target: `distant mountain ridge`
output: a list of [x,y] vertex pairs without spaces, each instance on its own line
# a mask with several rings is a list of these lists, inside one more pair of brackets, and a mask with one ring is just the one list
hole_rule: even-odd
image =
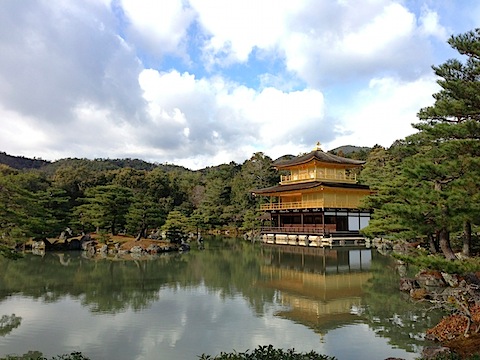
[[46,160],[33,158],[35,159],[28,158],[21,156],[15,156],[9,155],[4,152],[0,152],[0,164],[4,164],[10,167],[18,170],[27,169],[39,169],[47,165],[51,164],[51,162]]
[[[143,160],[135,159],[97,159],[91,160],[87,159],[67,158],[58,160],[54,162],[35,158],[31,159],[26,157],[9,155],[4,152],[0,152],[0,164],[4,164],[10,167],[18,170],[41,169],[49,173],[53,173],[58,166],[67,165],[78,165],[87,163],[99,170],[126,168],[132,168],[138,170],[151,170],[157,167],[163,167],[167,172],[175,169],[180,170],[188,170],[184,167],[172,164],[164,164],[150,163]],[[365,160],[371,148],[367,147],[362,147],[350,145],[344,145],[336,148],[327,152],[337,155]],[[277,164],[283,161],[292,159],[296,155],[286,154],[273,161]],[[211,167],[207,167],[202,170],[206,170]]]
[[[367,157],[372,148],[368,147],[363,147],[351,145],[344,145],[328,151],[327,152],[332,154],[337,155],[348,158],[354,158],[360,160],[366,160]],[[278,164],[284,161],[287,161],[297,156],[289,154],[288,155],[284,155],[274,160],[274,164]]]
[[29,170],[36,169],[51,174],[53,174],[57,168],[64,166],[71,166],[75,167],[82,166],[86,166],[94,170],[111,170],[125,168],[131,168],[137,170],[152,170],[157,167],[162,167],[165,171],[180,170],[187,170],[184,167],[171,164],[164,164],[150,163],[143,160],[126,158],[124,159],[93,159],[65,158],[54,161],[49,161],[41,159],[34,159],[18,156],[9,155],[4,152],[0,152],[0,164],[4,164],[14,169],[21,170]]
[[332,153],[337,154],[341,151],[345,155],[351,154],[351,153],[355,152],[359,152],[363,151],[368,152],[372,149],[369,147],[363,147],[351,145],[345,145],[336,148],[329,151],[328,152]]

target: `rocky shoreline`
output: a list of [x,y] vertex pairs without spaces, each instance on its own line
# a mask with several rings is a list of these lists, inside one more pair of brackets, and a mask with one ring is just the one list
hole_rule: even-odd
[[[433,270],[421,270],[413,277],[407,277],[407,264],[397,259],[397,270],[400,276],[400,282],[399,287],[400,291],[407,293],[413,301],[428,302],[435,308],[443,309],[448,314],[435,326],[427,331],[425,338],[439,344],[436,346],[425,347],[422,354],[422,359],[451,358],[455,355],[463,359],[468,359],[480,355],[480,272],[470,272],[462,275]],[[400,243],[395,243],[377,239],[371,243],[379,252],[406,255],[411,255],[418,249],[419,245],[406,242]]]
[[125,236],[117,236],[107,241],[101,241],[98,236],[88,234],[63,240],[36,239],[31,241],[26,244],[24,250],[31,250],[33,253],[42,255],[45,251],[82,251],[87,257],[116,257],[129,256],[137,258],[144,256],[149,256],[166,253],[187,251],[191,246],[187,243],[173,243],[165,240],[149,239],[136,240],[133,238]]
[[446,316],[434,327],[426,331],[426,339],[434,341],[440,346],[424,348],[423,359],[432,359],[438,356],[449,356],[453,353],[465,357],[476,355],[480,355],[480,279],[480,273],[471,273],[464,276],[437,271],[424,271],[419,272],[414,278],[401,278],[400,283],[400,290],[408,293],[414,301],[427,301],[431,303],[432,307],[441,308],[451,314]]

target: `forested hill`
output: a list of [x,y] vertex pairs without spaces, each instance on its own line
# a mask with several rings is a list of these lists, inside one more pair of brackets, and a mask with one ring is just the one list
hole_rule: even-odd
[[372,149],[372,148],[367,147],[363,147],[348,145],[344,145],[346,146],[341,146],[336,148],[329,151],[327,152],[340,156],[364,161],[367,159],[368,155]]
[[[350,145],[344,145],[328,151],[328,153],[348,158],[365,161],[367,159],[368,155],[372,149],[368,147],[362,147]],[[283,162],[291,159],[295,157],[295,155],[284,155],[278,158],[274,162],[274,164],[279,164]]]
[[102,171],[115,170],[124,168],[128,168],[136,170],[143,170],[150,171],[156,168],[160,168],[164,171],[168,172],[174,170],[188,170],[185,168],[177,165],[169,164],[150,163],[143,160],[126,158],[127,159],[93,159],[95,160],[72,158],[64,158],[56,161],[41,169],[49,174],[53,174],[58,168],[73,167],[84,167],[90,170],[97,171]]
[[51,163],[45,160],[33,158],[33,159],[28,158],[19,156],[15,156],[9,155],[4,152],[0,152],[0,164],[5,164],[12,168],[20,170],[25,169],[39,169]]
[[[4,152],[0,152],[0,164],[5,164],[12,168],[20,170],[39,169],[51,175],[60,167],[69,166],[85,166],[89,169],[99,171],[112,170],[124,168],[129,168],[137,170],[145,170],[150,171],[158,167],[167,172],[175,170],[189,170],[184,167],[172,164],[166,164],[150,163],[143,160],[126,158],[127,159],[94,159],[94,160],[74,158],[67,158],[54,161],[50,161],[34,158],[33,159],[20,156],[9,155]],[[362,147],[346,145],[334,149],[328,152],[341,156],[363,160],[365,161],[371,149],[367,147]],[[293,158],[295,155],[284,155],[274,161],[274,164]],[[200,169],[200,172],[205,173],[215,170],[216,166]]]
[[342,152],[346,155],[353,153],[363,152],[363,151],[368,153],[371,149],[372,148],[366,147],[362,147],[350,145],[344,145],[331,150],[328,152],[335,153]]
[[137,159],[97,159],[91,160],[87,159],[69,158],[61,159],[54,162],[35,158],[34,159],[18,156],[9,155],[4,152],[0,152],[0,164],[4,164],[12,168],[19,170],[23,170],[38,169],[49,174],[53,174],[58,168],[68,166],[84,166],[92,170],[102,171],[119,169],[124,168],[129,168],[137,170],[152,170],[158,167],[165,171],[180,170],[188,170],[185,168],[177,165],[169,164],[161,164],[151,163]]

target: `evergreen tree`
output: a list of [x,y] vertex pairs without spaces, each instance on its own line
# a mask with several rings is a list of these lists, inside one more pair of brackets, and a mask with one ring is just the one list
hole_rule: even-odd
[[233,162],[229,164],[224,164],[215,168],[209,169],[205,177],[205,190],[201,202],[198,207],[198,212],[203,219],[205,225],[211,228],[235,223],[236,212],[231,207],[232,202],[231,198],[232,192],[232,180],[239,169],[238,165]]
[[179,211],[171,211],[168,215],[164,225],[163,224],[162,229],[165,233],[166,239],[173,243],[181,243],[188,238],[188,229],[189,225],[188,218],[183,214]]
[[44,237],[51,235],[52,229],[56,222],[45,198],[46,191],[48,184],[43,177],[35,173],[9,172],[4,169],[0,172],[0,241],[9,244],[14,244],[25,241],[32,237]]
[[[382,169],[375,168],[375,163],[367,165],[366,172],[362,175],[377,193],[367,200],[367,204],[376,209],[371,223],[364,231],[368,234],[378,234],[380,230],[384,230],[386,235],[399,234],[409,239],[425,237],[431,241],[431,250],[439,246],[446,258],[452,259],[456,258],[451,246],[450,238],[452,233],[462,231],[464,238],[463,253],[470,254],[472,224],[478,224],[480,219],[478,178],[480,173],[480,32],[478,29],[459,36],[452,36],[448,43],[468,58],[464,64],[457,60],[451,60],[433,69],[439,78],[440,91],[433,95],[436,103],[420,110],[418,116],[421,121],[413,126],[420,131],[393,146],[382,157],[386,162]],[[371,152],[369,161],[374,160],[381,150]],[[379,179],[374,180],[373,172]]]
[[133,197],[127,216],[127,228],[132,235],[135,231],[136,236],[136,240],[147,237],[147,229],[160,228],[165,223],[166,215],[171,205],[168,198],[163,198],[156,202],[142,192],[138,192]]
[[420,123],[415,126],[423,135],[430,144],[434,144],[435,151],[443,154],[442,160],[444,169],[443,177],[438,180],[436,184],[437,191],[442,192],[444,197],[448,197],[450,201],[444,207],[444,212],[452,222],[450,229],[443,229],[444,237],[448,237],[448,232],[462,229],[464,241],[463,253],[469,256],[471,245],[471,233],[472,223],[478,224],[479,215],[478,202],[479,184],[475,180],[480,174],[480,41],[480,29],[476,29],[467,33],[451,37],[447,42],[461,54],[467,56],[464,63],[456,59],[450,60],[437,67],[432,67],[439,78],[438,83],[442,89],[434,95],[435,103],[431,106],[421,109],[419,113]]
[[114,236],[119,230],[125,228],[127,213],[132,200],[132,194],[130,189],[116,185],[103,185],[85,190],[86,198],[83,199],[84,203],[76,208],[76,213],[83,227],[84,226],[93,225],[97,231],[104,229],[109,231]]
[[261,152],[256,152],[250,159],[245,161],[242,166],[240,171],[236,174],[232,181],[232,203],[234,206],[233,210],[238,216],[242,223],[243,228],[251,229],[259,225],[259,221],[256,221],[261,215],[258,209],[258,202],[265,199],[262,197],[255,198],[251,193],[256,189],[265,188],[277,184],[279,176],[273,167],[273,163],[272,159]]

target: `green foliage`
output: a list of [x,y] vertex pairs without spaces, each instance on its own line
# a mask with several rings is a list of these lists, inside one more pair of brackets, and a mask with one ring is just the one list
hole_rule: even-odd
[[188,222],[188,218],[179,211],[171,211],[168,215],[165,223],[162,227],[162,230],[165,231],[165,235],[168,240],[173,243],[180,243],[186,239],[188,234],[188,229],[189,225]]
[[[57,231],[62,225],[62,215],[57,211],[63,203],[67,201],[63,193],[52,187],[47,179],[39,173],[31,172],[10,172],[2,171],[0,174],[0,237],[4,243],[13,244],[26,241],[29,237],[46,237]],[[65,218],[65,213],[63,213],[63,218]]]
[[234,177],[232,181],[232,207],[231,211],[237,215],[230,217],[236,220],[236,225],[241,224],[242,229],[252,229],[261,223],[257,220],[260,215],[256,210],[260,202],[266,199],[252,196],[252,192],[256,189],[265,188],[274,185],[278,183],[279,176],[272,166],[273,162],[272,159],[260,152],[253,155],[249,160],[245,161],[240,170]]
[[417,255],[405,255],[394,253],[392,256],[414,266],[424,269],[436,270],[452,274],[458,274],[462,275],[480,271],[480,259],[476,258],[472,258],[461,260],[449,260],[442,256],[436,255],[419,254]]
[[255,229],[259,227],[261,223],[259,219],[261,215],[261,212],[256,209],[248,209],[244,212],[242,228],[247,231]]
[[208,170],[205,175],[204,193],[198,207],[198,212],[201,216],[206,227],[213,228],[235,223],[239,220],[235,218],[237,213],[232,206],[232,180],[239,170],[239,166],[233,162],[219,166]]
[[462,356],[455,353],[450,353],[448,354],[440,354],[436,356],[433,358],[424,358],[422,357],[417,359],[420,360],[480,360],[480,355],[476,354],[468,356]]
[[259,346],[252,351],[236,352],[227,353],[223,352],[221,354],[214,357],[204,354],[200,356],[201,360],[277,360],[334,360],[336,357],[321,355],[313,351],[306,353],[297,352],[293,349],[286,350],[274,348],[271,344],[267,346]]
[[451,37],[448,41],[451,47],[455,49],[461,54],[467,56],[467,61],[463,63],[456,59],[452,59],[441,65],[433,67],[435,74],[441,78],[438,82],[442,89],[439,93],[435,94],[435,105],[420,110],[419,117],[422,119],[427,119],[433,122],[455,121],[456,122],[471,119],[479,121],[480,96],[479,98],[480,82],[479,64],[480,58],[479,48],[480,28],[466,33]]
[[70,206],[72,207],[78,204],[76,200],[84,196],[86,189],[101,185],[106,185],[107,181],[105,177],[106,173],[101,171],[95,170],[93,163],[87,160],[72,159],[63,161],[59,161],[56,165],[56,170],[51,176],[54,187],[64,189],[71,200]]
[[52,360],[89,360],[89,358],[85,356],[80,352],[71,352],[73,353],[56,356],[53,357]]
[[5,164],[12,168],[21,170],[22,169],[38,169],[45,166],[50,163],[45,160],[40,159],[33,158],[35,159],[31,159],[21,156],[13,156],[9,155],[4,152],[0,152],[0,164]]
[[127,220],[126,226],[129,233],[137,235],[139,238],[148,236],[146,234],[148,229],[157,228],[161,227],[165,223],[166,215],[171,207],[171,198],[160,198],[157,202],[153,201],[151,197],[142,192],[138,192],[134,196],[128,211],[126,220]]
[[367,158],[371,150],[371,148],[366,147],[362,147],[347,145],[328,151],[328,152],[338,156],[359,160],[365,161]]
[[8,259],[16,260],[22,258],[23,256],[22,254],[18,252],[13,248],[0,243],[0,256],[2,256]]
[[20,326],[22,318],[13,314],[9,315],[2,315],[0,318],[0,336],[4,336],[9,333],[14,329]]
[[127,188],[116,185],[103,185],[87,189],[85,192],[84,204],[77,207],[75,212],[81,221],[83,226],[88,226],[88,224],[95,226],[98,230],[103,229],[108,229],[113,236],[120,230],[125,228],[126,220],[126,216],[131,203],[131,190]]
[[364,231],[367,236],[401,237],[407,240],[422,238],[432,239],[432,244],[441,249],[444,256],[450,259],[455,258],[450,242],[450,234],[464,229],[464,253],[468,256],[470,251],[471,227],[480,223],[480,190],[477,179],[480,175],[480,81],[480,57],[477,50],[480,43],[480,29],[465,34],[450,38],[449,45],[468,56],[465,65],[457,60],[451,60],[433,69],[439,78],[440,91],[433,95],[435,101],[434,105],[420,110],[418,116],[420,121],[414,126],[419,132],[397,142],[388,150],[377,148],[371,152],[361,179],[377,192],[367,200],[365,205],[374,209],[373,219]]
[[[4,358],[0,358],[0,360],[49,360],[49,359],[45,357],[39,352],[35,351],[31,351],[21,356],[15,355],[8,355]],[[89,360],[89,358],[85,356],[80,352],[71,352],[73,353],[53,356],[50,360],[84,360]]]
[[100,230],[99,233],[98,241],[103,244],[106,244],[110,241],[111,237],[105,230]]
[[38,170],[18,170],[0,164],[0,228],[1,242],[13,245],[24,242],[33,237],[56,237],[69,226],[75,233],[107,230],[113,234],[125,229],[129,234],[144,238],[150,230],[163,226],[169,213],[174,210],[192,218],[188,223],[188,232],[219,228],[240,229],[249,229],[259,225],[256,210],[263,199],[251,196],[252,190],[277,184],[279,176],[272,167],[272,160],[262,153],[256,153],[241,166],[233,162],[197,171],[191,171],[180,166],[149,164],[140,160],[76,159],[64,159],[45,164]]

